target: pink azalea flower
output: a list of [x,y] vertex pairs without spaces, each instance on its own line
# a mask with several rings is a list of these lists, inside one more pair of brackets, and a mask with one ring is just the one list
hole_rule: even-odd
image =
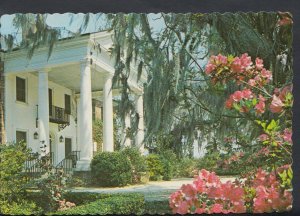
[[222,213],[223,211],[223,206],[221,204],[217,204],[217,203],[213,205],[211,209],[211,213]]
[[259,96],[259,100],[265,102],[266,100],[260,93]]
[[187,214],[188,212],[188,203],[186,201],[182,201],[179,206],[177,210],[177,213],[182,214]]
[[249,89],[244,89],[242,92],[243,98],[247,99],[251,99],[253,96],[252,91]]
[[259,140],[263,142],[264,141],[269,139],[269,136],[266,134],[261,134],[258,138]]
[[271,112],[276,113],[278,113],[282,111],[283,109],[284,104],[283,103],[280,99],[280,98],[275,95],[273,95],[273,99],[271,103],[270,108]]
[[194,197],[197,193],[197,191],[195,187],[191,184],[186,184],[188,185],[183,184],[181,188],[182,192],[187,196],[190,197]]
[[265,112],[265,102],[261,100],[260,102],[259,100],[259,103],[255,105],[256,112],[259,114],[261,114]]
[[246,211],[246,207],[244,202],[242,201],[238,201],[240,202],[234,202],[233,205],[233,212],[236,213],[245,213]]
[[288,93],[292,93],[292,85],[290,85],[285,87],[280,91],[279,96],[279,98],[280,100],[285,101],[285,98]]
[[231,69],[235,72],[239,73],[242,72],[243,68],[242,63],[240,58],[236,57],[235,58],[232,63],[231,65]]
[[286,142],[292,143],[292,131],[289,129],[285,129],[284,131],[283,138]]
[[227,62],[227,57],[220,54],[216,57],[216,59],[217,61],[223,64],[226,64]]
[[245,53],[240,57],[242,68],[243,66],[243,69],[248,67],[251,66],[252,63],[251,58],[247,53]]
[[256,58],[255,63],[256,63],[256,67],[259,71],[260,70],[262,69],[264,65],[263,64],[263,60],[259,58]]
[[215,71],[216,66],[214,64],[208,63],[206,66],[205,71],[207,75],[210,74],[214,69]]
[[225,105],[226,108],[231,109],[233,104],[233,100],[231,96],[230,98],[226,100]]
[[243,99],[243,93],[241,91],[237,91],[232,95],[232,99],[237,102],[238,102]]
[[205,208],[196,208],[195,213],[197,214],[201,214],[205,213]]
[[256,85],[256,81],[253,79],[249,79],[248,82],[249,85],[253,87],[254,86]]
[[262,69],[261,73],[262,77],[266,78],[267,80],[271,80],[272,76],[272,73],[269,71],[265,69]]

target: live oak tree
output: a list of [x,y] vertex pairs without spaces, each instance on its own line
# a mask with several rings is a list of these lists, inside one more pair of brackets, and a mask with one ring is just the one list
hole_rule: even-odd
[[[105,29],[113,32],[113,45],[111,52],[115,65],[115,74],[113,78],[113,85],[121,83],[121,101],[118,107],[118,112],[122,119],[126,113],[133,109],[133,105],[129,98],[131,90],[128,84],[128,80],[132,65],[136,66],[138,71],[137,79],[146,74],[147,80],[144,85],[144,107],[146,130],[145,142],[151,142],[152,137],[158,134],[173,134],[175,145],[170,147],[179,154],[183,149],[181,141],[183,135],[188,138],[188,146],[197,137],[196,130],[201,131],[200,140],[207,138],[212,145],[223,145],[224,137],[235,136],[238,145],[243,146],[259,134],[259,129],[250,117],[244,114],[233,115],[224,108],[224,102],[229,95],[236,90],[236,86],[228,84],[226,87],[212,84],[205,75],[203,69],[209,55],[221,53],[227,55],[239,55],[246,52],[253,58],[259,57],[264,59],[265,67],[273,71],[273,86],[281,86],[290,83],[292,79],[292,22],[291,15],[287,13],[229,13],[221,14],[217,13],[205,14],[157,14],[155,20],[148,14],[101,14],[96,17],[106,22],[99,22],[99,30]],[[47,15],[17,14],[14,20],[15,28],[23,31],[23,40],[19,43],[15,34],[1,35],[7,49],[10,50],[17,46],[28,49],[28,58],[32,57],[34,50],[43,45],[49,46],[49,57],[56,43],[64,34],[70,37],[76,37],[86,30],[89,23],[91,14],[86,14],[78,31],[72,33],[65,28],[54,28],[46,24]],[[160,29],[156,31],[153,22],[160,22]],[[133,122],[138,123],[138,118],[136,117]],[[132,128],[137,128],[133,124]]]

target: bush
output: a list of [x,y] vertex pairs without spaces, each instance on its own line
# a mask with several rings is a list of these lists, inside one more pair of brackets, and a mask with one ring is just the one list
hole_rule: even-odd
[[57,212],[54,214],[61,215],[75,215],[82,214],[80,215],[95,214],[142,214],[144,213],[145,205],[144,196],[141,194],[115,194],[103,199],[100,199],[96,201],[67,210],[63,211]]
[[128,158],[124,157],[120,152],[103,152],[96,155],[93,159],[91,163],[91,171],[94,184],[98,186],[124,186],[132,182],[131,164]]
[[160,180],[162,178],[164,170],[163,169],[163,163],[162,163],[160,158],[159,155],[155,154],[151,154],[146,157],[147,165],[149,172],[150,176],[150,180],[157,181],[155,180]]
[[209,171],[215,171],[218,167],[218,162],[220,159],[220,154],[217,152],[212,152],[214,153],[207,154],[202,158],[199,159],[197,163],[197,168],[198,170],[205,169]]
[[182,158],[176,165],[176,169],[175,176],[178,177],[187,177],[189,178],[194,176],[194,170],[196,170],[196,165],[198,160],[193,158]]
[[144,214],[172,214],[172,211],[169,205],[169,201],[166,199],[162,200],[149,200],[145,201],[145,210]]
[[[0,198],[1,202],[0,209],[0,213],[9,213],[15,210],[13,208],[19,209],[23,206],[26,209],[31,209],[31,206],[27,202],[23,201],[25,189],[24,187],[26,184],[26,180],[22,172],[25,162],[29,156],[30,149],[26,149],[26,143],[13,143],[9,144],[0,144],[0,184],[1,182],[0,191]],[[19,206],[18,202],[22,202]]]
[[6,215],[37,215],[42,213],[42,209],[36,206],[37,205],[33,202],[30,202],[26,200],[20,200],[13,202],[9,203],[5,201],[4,202],[0,201],[0,213]]
[[147,166],[145,158],[141,154],[138,148],[134,147],[127,147],[121,151],[121,154],[128,158],[131,164],[132,178],[132,183],[136,183],[140,182],[140,181],[141,175],[140,177],[139,173],[148,171],[147,170]]
[[[92,202],[96,201],[96,200],[108,198],[112,196],[113,196],[112,194],[90,193],[92,192],[66,192],[64,195],[64,197],[65,199],[71,201],[69,202],[74,202],[77,206],[86,204]],[[118,194],[114,194],[114,197],[115,196],[119,195]],[[127,196],[131,196],[130,194]]]
[[163,180],[167,180],[167,181],[174,177],[174,172],[176,164],[177,158],[175,153],[171,150],[164,150],[166,151],[162,151],[159,153],[160,159],[163,165]]

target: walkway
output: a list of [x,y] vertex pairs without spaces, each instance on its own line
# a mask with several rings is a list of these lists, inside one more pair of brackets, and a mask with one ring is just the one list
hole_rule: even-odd
[[[170,181],[152,181],[146,184],[140,185],[135,185],[123,187],[103,188],[92,188],[76,187],[71,189],[72,192],[83,192],[104,193],[120,193],[139,192],[145,194],[145,198],[148,199],[164,199],[166,198],[173,192],[180,189],[180,188],[183,184],[187,184],[192,183],[193,179],[194,178],[182,178],[178,179],[173,179]],[[221,182],[225,182],[229,180],[234,180],[234,178],[230,177],[221,177]]]

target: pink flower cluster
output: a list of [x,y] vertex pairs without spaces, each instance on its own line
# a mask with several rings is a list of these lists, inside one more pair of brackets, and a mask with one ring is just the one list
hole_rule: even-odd
[[[219,178],[214,172],[210,172],[202,169],[192,184],[182,185],[181,189],[170,195],[169,203],[173,213],[183,214],[220,213],[244,213],[248,211],[255,213],[278,211],[285,211],[291,209],[292,201],[292,196],[291,192],[280,188],[280,184],[274,172],[268,173],[259,168],[253,179],[249,179],[245,182],[241,183],[237,180],[233,182],[229,181],[222,183]],[[249,188],[253,188],[252,192],[249,192]],[[286,168],[282,168],[283,171]]]
[[[265,103],[266,99],[260,94],[259,93],[258,102],[252,103],[253,99],[255,99],[257,102],[257,98],[256,96],[251,90],[246,88],[247,89],[245,89],[241,91],[237,91],[230,95],[229,99],[226,100],[225,105],[226,108],[231,109],[233,108],[233,104],[239,104],[240,106],[239,112],[249,112],[250,108],[254,108],[257,114],[261,114],[265,112],[265,107],[266,107]],[[251,101],[250,105],[246,105],[245,102],[250,100],[252,100]]]
[[259,58],[256,58],[255,65],[252,61],[250,56],[246,52],[239,57],[227,57],[220,54],[216,56],[211,56],[207,65],[205,69],[206,74],[209,75],[214,83],[219,82],[225,82],[231,79],[235,79],[239,85],[242,81],[247,82],[251,87],[258,86],[262,86],[268,83],[272,80],[272,75],[271,71],[265,69],[264,67],[263,60]]
[[225,165],[228,165],[234,162],[236,162],[240,160],[244,155],[244,153],[242,152],[237,152],[235,153],[230,157],[226,160],[224,160]]
[[251,186],[255,188],[255,196],[253,200],[253,213],[260,213],[278,211],[285,211],[291,209],[292,201],[292,196],[291,191],[285,190],[280,187],[280,183],[277,178],[274,172],[268,173],[261,169],[259,169],[255,175],[255,179],[251,182]]
[[233,105],[233,103],[237,103],[243,100],[249,100],[253,98],[253,94],[251,90],[249,89],[245,89],[241,91],[237,91],[233,93],[225,103],[225,106],[229,109],[231,109]]
[[193,184],[182,185],[181,189],[171,194],[169,201],[170,206],[174,213],[184,214],[189,213],[195,214],[206,213],[227,213],[231,212],[238,213],[242,213],[246,212],[245,203],[243,199],[244,193],[244,189],[240,185],[232,183],[231,181],[225,182],[227,183],[222,183],[219,178],[214,172],[210,172],[203,169],[199,173],[199,175],[195,177]]
[[280,91],[279,89],[275,89],[271,104],[270,103],[270,108],[271,112],[275,113],[279,113],[283,111],[284,107],[288,106],[292,106],[292,98],[290,98],[292,93],[292,85],[290,85],[285,87]]
[[57,201],[59,202],[59,206],[58,211],[63,211],[71,208],[76,206],[75,203],[70,202],[65,200],[64,198],[63,200]]

